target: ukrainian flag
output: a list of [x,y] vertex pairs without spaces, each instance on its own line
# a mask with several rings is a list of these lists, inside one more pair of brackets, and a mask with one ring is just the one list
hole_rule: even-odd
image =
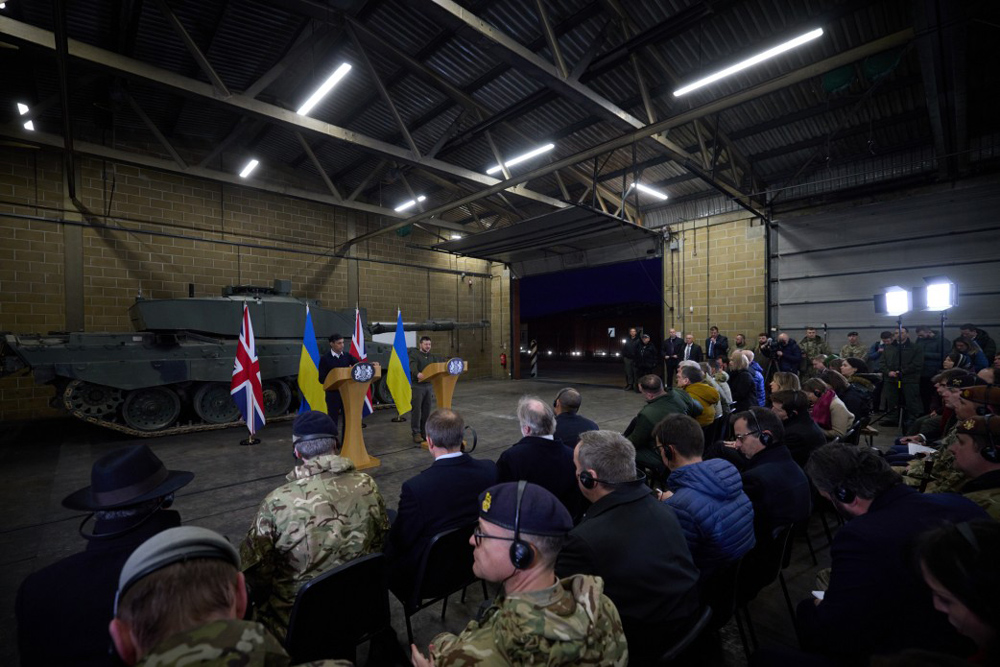
[[297,382],[302,398],[299,409],[299,413],[311,410],[327,412],[324,389],[318,378],[319,369],[318,368],[320,356],[309,308],[307,303],[302,347],[300,357]]
[[397,310],[397,326],[392,350],[388,366],[386,385],[392,396],[399,416],[411,411],[412,392],[409,373],[409,359],[406,344],[401,311]]

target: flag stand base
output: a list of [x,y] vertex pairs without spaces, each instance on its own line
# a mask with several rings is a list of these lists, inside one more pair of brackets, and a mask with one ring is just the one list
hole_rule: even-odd
[[398,416],[391,419],[391,422],[398,423],[402,422],[406,422],[408,420],[404,417],[402,416]]
[[240,446],[248,446],[260,444],[261,440],[258,438],[250,437],[239,442]]

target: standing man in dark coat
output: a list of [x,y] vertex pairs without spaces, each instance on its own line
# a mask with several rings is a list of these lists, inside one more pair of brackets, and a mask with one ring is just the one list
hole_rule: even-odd
[[626,386],[623,388],[627,391],[636,389],[636,381],[637,377],[635,363],[637,349],[641,342],[638,336],[637,329],[633,327],[629,329],[629,337],[623,345],[621,354],[623,358],[626,378]]
[[787,333],[781,333],[775,343],[762,348],[762,353],[766,356],[773,359],[777,367],[777,371],[792,373],[798,375],[800,371],[800,367],[803,357],[802,351],[794,339],[790,338]]
[[542,487],[555,495],[575,517],[582,511],[583,500],[576,488],[572,451],[554,438],[556,424],[555,415],[551,407],[535,396],[524,396],[518,401],[517,414],[522,438],[501,454],[497,461],[498,479],[500,483],[525,480]]
[[[321,356],[318,368],[320,385],[324,384],[330,371],[337,368],[348,368],[359,362],[345,350],[344,337],[338,333],[334,333],[329,337],[330,353]],[[343,443],[343,433],[344,427],[341,419],[343,411],[342,399],[339,391],[325,391],[326,397],[327,413],[338,428],[340,442]]]
[[[643,332],[641,336],[641,341],[636,350],[635,360],[637,376],[640,378],[646,375],[655,373],[659,364],[659,352],[648,333]],[[635,391],[640,392],[637,386]]]
[[907,328],[903,327],[899,329],[898,339],[886,347],[881,359],[880,368],[883,378],[883,395],[885,399],[888,419],[881,422],[885,425],[899,424],[899,402],[902,400],[904,406],[903,429],[923,413],[919,392],[919,382],[924,363],[923,349],[909,340]]
[[407,600],[412,588],[422,556],[433,536],[446,530],[474,524],[477,519],[477,500],[481,492],[497,482],[497,467],[491,460],[477,460],[461,451],[464,428],[463,418],[452,410],[439,408],[430,415],[426,423],[428,448],[435,461],[431,466],[403,483],[396,517],[391,526],[386,551],[391,590],[402,600]]
[[906,649],[921,649],[968,657],[973,647],[951,627],[945,614],[935,612],[935,603],[912,559],[912,545],[921,533],[942,523],[959,523],[987,517],[984,510],[968,499],[952,494],[922,494],[903,484],[900,476],[872,449],[836,443],[827,445],[814,452],[805,470],[820,494],[832,502],[839,513],[850,519],[836,534],[832,545],[829,583],[822,601],[805,600],[797,607],[798,632],[802,648],[834,657],[839,664],[866,661],[872,654],[893,653]]
[[582,403],[582,397],[578,391],[572,388],[563,388],[557,395],[553,403],[553,407],[556,418],[555,438],[571,449],[575,447],[579,439],[580,434],[587,431],[595,431],[600,428],[595,422],[578,414],[579,409]]
[[937,333],[933,328],[926,326],[917,326],[917,337],[915,344],[923,349],[924,362],[920,377],[920,395],[922,406],[922,414],[930,413],[930,405],[935,393],[935,388],[931,378],[937,375],[943,367],[943,360],[950,350],[952,345],[951,341],[937,337]]
[[661,351],[664,358],[665,366],[665,374],[664,379],[667,386],[673,386],[674,379],[685,345],[683,339],[675,329],[670,328],[668,337],[663,341],[663,345]]
[[108,626],[112,618],[119,572],[133,550],[155,534],[180,525],[180,514],[169,509],[175,492],[193,479],[193,472],[167,470],[162,462],[145,444],[115,450],[97,460],[92,467],[91,485],[66,497],[61,504],[69,509],[90,512],[95,521],[93,533],[80,532],[89,543],[84,551],[70,556],[28,576],[19,589],[16,601],[19,652],[22,666],[49,667],[53,665],[104,666],[115,664],[109,654]]
[[580,493],[593,503],[578,526],[570,532],[556,564],[557,575],[588,574],[599,576],[604,580],[606,594],[618,609],[628,642],[630,663],[640,665],[653,663],[686,627],[685,621],[698,609],[697,581],[699,576],[677,518],[671,510],[651,496],[642,479],[636,479],[635,450],[623,436],[610,431],[584,432],[574,454],[575,473]]
[[704,358],[702,350],[694,341],[694,336],[691,334],[686,334],[684,341],[684,345],[681,350],[680,355],[680,361],[689,361],[701,362]]
[[710,327],[710,335],[705,341],[705,349],[706,357],[713,370],[719,368],[727,362],[729,354],[729,345],[728,338],[720,334],[717,326]]
[[993,359],[997,353],[997,346],[995,341],[991,339],[987,332],[971,323],[962,324],[960,328],[961,335],[967,339],[976,342],[982,350],[988,361]]

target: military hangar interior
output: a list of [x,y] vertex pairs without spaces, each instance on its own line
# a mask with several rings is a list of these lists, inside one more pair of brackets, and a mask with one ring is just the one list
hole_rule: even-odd
[[[560,385],[530,376],[518,351],[528,343],[518,320],[520,279],[651,258],[662,260],[661,330],[676,328],[703,340],[712,324],[731,336],[821,326],[838,348],[850,329],[868,343],[896,320],[875,313],[872,296],[893,285],[916,287],[929,277],[946,276],[958,286],[959,302],[940,322],[950,333],[960,321],[996,329],[998,175],[998,6],[985,0],[417,0],[149,0],[1,0],[0,5],[0,259],[0,330],[7,332],[0,390],[4,508],[0,663],[17,660],[13,600],[24,576],[84,547],[75,529],[83,515],[60,506],[61,498],[87,484],[93,460],[123,445],[147,441],[170,469],[195,471],[195,481],[176,496],[185,523],[209,527],[239,543],[261,500],[291,468],[289,419],[268,422],[258,447],[238,447],[243,427],[201,431],[191,393],[71,383],[88,366],[80,347],[70,361],[17,363],[12,350],[31,341],[44,352],[66,346],[74,333],[135,333],[128,309],[138,300],[216,297],[229,286],[265,286],[287,279],[292,296],[350,314],[360,305],[370,322],[437,320],[469,325],[426,330],[437,353],[469,362],[453,405],[478,432],[477,455],[494,459],[519,436],[513,409],[520,394],[554,395]],[[382,464],[369,470],[393,508],[402,482],[430,464],[390,407],[370,415],[364,440]],[[642,399],[580,378],[585,414],[607,429],[623,430]],[[762,646],[796,645],[781,593],[772,585],[751,605]],[[472,590],[465,604],[453,603],[443,621],[432,609],[414,616],[418,646],[441,630],[459,631],[476,610],[480,593]],[[800,539],[785,574],[794,600],[808,595],[816,567]],[[733,623],[724,628],[712,664],[744,664]],[[122,426],[124,404],[137,406],[130,428],[106,429],[66,415],[94,405],[106,423]],[[178,434],[140,440],[132,428],[145,409]],[[830,562],[820,527],[813,525],[819,565]],[[135,353],[118,338],[109,347],[125,365]],[[938,313],[912,313],[906,323],[938,325]],[[691,91],[683,88],[729,69],[738,70]],[[402,610],[393,598],[393,626],[402,633]]]

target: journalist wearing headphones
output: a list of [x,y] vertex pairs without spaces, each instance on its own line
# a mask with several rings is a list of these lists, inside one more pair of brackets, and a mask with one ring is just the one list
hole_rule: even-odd
[[1000,417],[989,414],[960,421],[957,426],[956,437],[948,448],[954,456],[953,467],[964,475],[966,479],[959,489],[959,493],[980,505],[996,520],[1000,520],[1000,452],[997,447],[1000,443]]
[[902,483],[902,478],[871,448],[837,443],[823,446],[812,454],[805,469],[816,488],[848,521],[835,535],[832,546],[829,579],[822,600],[806,600],[798,605],[797,616],[800,643],[805,650],[824,653],[839,660],[865,660],[873,654],[898,652],[904,649],[919,649],[969,656],[975,648],[952,628],[944,615],[935,611],[932,596],[913,560],[914,544],[920,534],[939,525],[986,518],[986,512],[970,500],[954,494],[922,494]]
[[442,666],[486,663],[495,664],[520,664],[624,666],[628,664],[629,654],[619,614],[611,600],[602,593],[603,584],[600,578],[588,575],[577,575],[559,579],[555,573],[556,559],[572,526],[570,514],[555,496],[540,486],[522,480],[494,485],[479,496],[479,522],[469,542],[474,546],[474,573],[484,580],[500,584],[500,593],[490,606],[459,635],[443,633],[431,640],[429,661],[414,644],[411,649],[412,664]]

